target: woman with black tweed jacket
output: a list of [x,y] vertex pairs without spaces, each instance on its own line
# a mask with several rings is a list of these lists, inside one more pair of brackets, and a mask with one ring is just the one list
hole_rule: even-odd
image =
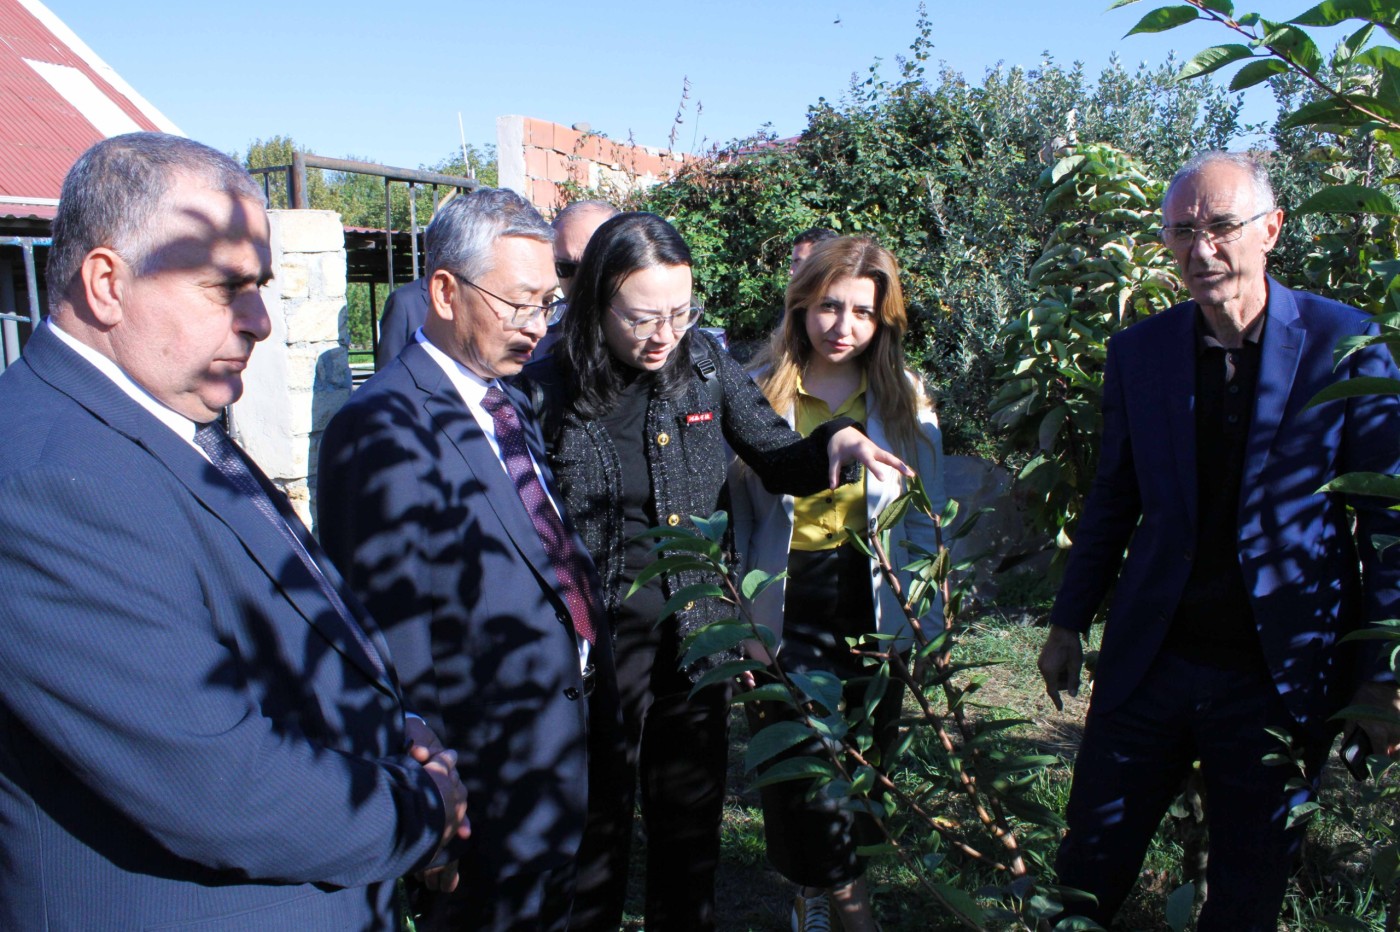
[[625,732],[620,741],[608,740],[614,729],[594,727],[590,739],[590,813],[579,857],[579,873],[571,929],[615,930],[620,924],[625,894],[635,788],[639,775],[647,843],[646,928],[652,932],[714,929],[714,886],[727,759],[728,691],[713,686],[689,697],[694,671],[680,670],[679,644],[688,632],[728,612],[720,602],[695,602],[657,624],[670,594],[697,580],[693,573],[663,574],[626,599],[632,581],[651,560],[650,541],[634,539],[652,526],[689,526],[691,518],[727,508],[727,444],[775,493],[808,494],[837,485],[845,464],[862,464],[881,476],[906,468],[899,459],[871,443],[849,420],[829,422],[804,439],[777,415],[741,367],[693,327],[701,313],[693,301],[690,251],[674,228],[653,214],[629,213],[611,219],[596,231],[584,254],[561,338],[552,357],[527,367],[557,482],[568,510],[598,565],[612,626]]

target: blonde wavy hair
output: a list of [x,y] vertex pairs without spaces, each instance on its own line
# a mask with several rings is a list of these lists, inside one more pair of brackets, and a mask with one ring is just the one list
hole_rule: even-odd
[[869,279],[875,283],[877,328],[871,343],[859,358],[868,378],[871,411],[878,411],[897,454],[912,462],[916,454],[916,443],[924,437],[918,423],[918,411],[932,408],[920,381],[907,371],[902,343],[907,329],[907,318],[897,262],[891,253],[868,237],[842,237],[818,243],[792,280],[786,292],[784,320],[757,361],[762,370],[756,380],[773,408],[780,413],[794,409],[799,376],[804,372],[813,350],[806,332],[806,309],[822,300],[833,283],[844,278]]

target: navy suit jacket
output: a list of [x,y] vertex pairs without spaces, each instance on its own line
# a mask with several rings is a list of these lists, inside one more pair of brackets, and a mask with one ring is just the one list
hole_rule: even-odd
[[408,345],[414,341],[414,334],[425,321],[430,308],[429,284],[430,276],[426,274],[421,278],[395,289],[387,298],[380,324],[380,333],[376,351],[376,370],[385,368]]
[[[384,630],[410,704],[459,755],[459,771],[466,786],[472,834],[461,848],[465,877],[554,870],[577,854],[586,808],[586,713],[577,642],[554,570],[514,486],[483,432],[440,366],[416,342],[361,387],[331,422],[322,440],[318,481],[319,530],[323,543]],[[592,655],[601,688],[612,687],[610,636],[602,627]],[[528,444],[558,502],[536,424],[521,414]],[[515,388],[503,386],[518,411],[528,410]],[[461,896],[481,896],[481,891],[458,888]]]
[[370,628],[352,632],[277,529],[193,448],[46,329],[37,330],[22,359],[0,377],[0,776],[0,929],[342,930],[391,927],[392,879],[419,867],[435,848],[444,823],[440,798],[423,768],[403,757],[403,712],[398,688]]
[[[1360,674],[1373,678],[1385,672],[1379,651],[1360,652],[1337,644],[1338,638],[1367,622],[1394,617],[1400,598],[1400,547],[1377,555],[1373,534],[1400,534],[1400,518],[1382,498],[1317,493],[1326,482],[1347,472],[1400,473],[1400,403],[1394,395],[1370,395],[1304,408],[1317,391],[1342,379],[1370,376],[1400,378],[1388,348],[1380,345],[1355,353],[1334,370],[1334,349],[1342,338],[1379,332],[1368,315],[1336,302],[1286,288],[1270,278],[1260,368],[1241,485],[1238,542],[1239,561],[1268,668],[1293,717],[1302,725],[1318,725],[1348,700]],[[1197,482],[1195,428],[1196,303],[1190,300],[1127,329],[1110,339],[1103,388],[1103,438],[1101,459],[1050,622],[1084,632],[1117,579],[1094,686],[1094,706],[1108,710],[1125,700],[1151,665],[1166,636],[1190,571],[1197,538]],[[1353,536],[1347,504],[1354,506],[1357,526]]]

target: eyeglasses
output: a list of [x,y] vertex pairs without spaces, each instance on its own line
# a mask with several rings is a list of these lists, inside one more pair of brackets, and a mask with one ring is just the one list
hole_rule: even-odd
[[1165,226],[1159,229],[1160,238],[1169,247],[1176,248],[1193,246],[1198,235],[1203,235],[1208,243],[1219,244],[1234,242],[1241,237],[1245,226],[1273,212],[1272,208],[1244,220],[1224,220],[1198,227],[1183,225]]
[[558,279],[569,279],[575,276],[578,270],[580,263],[572,261],[560,260],[556,260],[554,266]]
[[565,306],[564,301],[554,301],[547,305],[524,304],[512,302],[480,286],[453,271],[453,276],[463,283],[511,308],[512,313],[503,318],[503,323],[510,329],[521,330],[531,325],[542,314],[547,326],[556,323],[562,316]]
[[703,308],[696,304],[668,315],[651,315],[639,318],[631,318],[610,305],[610,310],[631,327],[636,340],[641,341],[649,339],[656,334],[664,323],[669,323],[673,333],[679,336],[697,323],[703,313]]

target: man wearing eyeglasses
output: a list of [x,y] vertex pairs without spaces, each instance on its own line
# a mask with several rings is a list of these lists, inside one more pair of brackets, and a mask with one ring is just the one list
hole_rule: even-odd
[[[332,420],[321,444],[318,511],[325,546],[383,628],[411,704],[459,753],[459,771],[468,793],[472,834],[461,850],[456,891],[414,890],[419,929],[561,930],[567,925],[587,797],[585,725],[590,703],[616,709],[610,638],[600,608],[596,570],[561,507],[536,426],[523,412],[523,401],[505,381],[529,361],[556,311],[553,231],[529,204],[511,191],[480,189],[443,207],[430,225],[429,316],[409,347],[361,388]],[[610,720],[608,712],[595,710],[594,722]]]
[[[1200,760],[1209,817],[1208,891],[1199,930],[1274,930],[1301,831],[1287,829],[1289,809],[1311,798],[1335,729],[1328,719],[1349,702],[1393,708],[1396,688],[1382,652],[1338,640],[1371,621],[1396,617],[1400,594],[1400,547],[1378,553],[1373,534],[1400,535],[1400,522],[1383,499],[1318,492],[1326,483],[1348,472],[1400,473],[1400,406],[1395,397],[1359,394],[1308,407],[1316,393],[1351,378],[1400,376],[1385,346],[1362,348],[1334,367],[1334,350],[1342,339],[1379,333],[1367,314],[1284,286],[1265,273],[1283,221],[1263,167],[1246,155],[1212,152],[1189,161],[1173,178],[1163,203],[1163,235],[1192,299],[1119,333],[1109,343],[1103,390],[1104,433],[1098,472],[1081,520],[1039,664],[1055,706],[1061,689],[1076,695],[1082,656],[1080,642],[1116,580],[1067,812],[1068,831],[1056,863],[1060,883],[1095,894],[1097,906],[1071,902],[1070,908],[1107,926],[1133,886],[1149,841],[1193,761]],[[1392,753],[1400,737],[1396,728],[1367,724],[1365,733],[1376,753]],[[1307,778],[1293,765],[1267,766],[1264,757],[1289,753],[1269,729],[1288,737]]]

